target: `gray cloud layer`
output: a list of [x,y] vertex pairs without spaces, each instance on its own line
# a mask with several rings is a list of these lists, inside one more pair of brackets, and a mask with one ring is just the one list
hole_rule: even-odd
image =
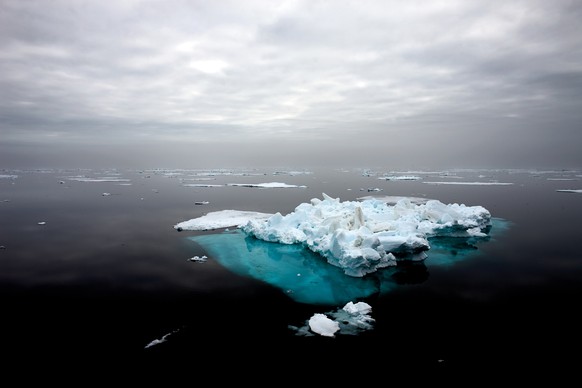
[[114,162],[135,161],[177,162],[284,163],[303,158],[312,163],[366,163],[409,166],[437,163],[461,166],[580,165],[582,137],[582,2],[561,0],[459,1],[191,1],[183,0],[145,1],[1,0],[0,5],[0,147],[5,164],[31,160],[38,164],[66,154],[74,161],[92,154],[91,164],[111,154]]

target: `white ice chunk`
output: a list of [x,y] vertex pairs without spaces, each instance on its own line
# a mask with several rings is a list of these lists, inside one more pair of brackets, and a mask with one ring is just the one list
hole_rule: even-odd
[[391,205],[373,198],[360,201],[348,201],[342,202],[323,193],[323,200],[313,198],[309,203],[303,203],[296,207],[294,211],[286,215],[277,213],[263,220],[251,219],[241,227],[244,232],[259,239],[287,244],[300,243],[326,258],[329,263],[342,268],[347,275],[361,277],[380,268],[396,265],[396,260],[422,260],[427,256],[421,252],[431,249],[427,238],[434,236],[467,237],[484,237],[486,229],[490,226],[491,216],[488,210],[480,206],[467,206],[463,204],[445,204],[437,200],[428,200],[422,204],[404,198]]
[[226,185],[229,186],[250,187],[265,188],[305,188],[308,186],[302,185],[298,185],[288,184],[280,182],[269,182],[265,183],[230,183]]
[[201,217],[181,222],[175,225],[174,228],[178,230],[211,230],[215,229],[239,226],[245,224],[250,220],[264,220],[272,216],[272,214],[247,211],[223,210],[221,211],[211,212]]
[[350,301],[342,309],[351,314],[368,314],[371,312],[372,308],[370,305],[364,302],[360,302],[354,303]]
[[364,302],[353,303],[351,301],[345,304],[343,308],[339,308],[335,311],[331,311],[326,313],[316,313],[306,322],[305,326],[299,327],[289,325],[289,328],[295,330],[297,335],[304,336],[309,336],[313,333],[319,334],[323,336],[334,337],[337,335],[356,335],[364,331],[373,329],[375,319],[371,317],[372,306]]
[[340,330],[339,323],[329,318],[325,314],[319,313],[315,313],[309,320],[309,328],[314,332],[323,336],[334,337],[336,332]]

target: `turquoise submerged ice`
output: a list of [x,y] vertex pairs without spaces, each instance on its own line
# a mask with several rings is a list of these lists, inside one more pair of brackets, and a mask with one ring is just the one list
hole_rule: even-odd
[[297,302],[316,305],[338,305],[349,301],[368,297],[372,295],[388,291],[393,284],[389,282],[379,282],[371,277],[358,278],[345,275],[341,269],[330,265],[318,255],[299,244],[281,244],[263,241],[249,236],[239,229],[235,229],[213,234],[207,234],[188,237],[205,249],[211,259],[215,260],[231,272],[244,276],[260,280],[280,289],[292,299]]
[[297,206],[294,212],[287,215],[231,210],[211,212],[201,217],[177,223],[174,229],[196,231],[229,228],[215,233],[194,235],[187,237],[200,245],[210,258],[234,273],[263,281],[280,289],[297,302],[318,305],[341,305],[351,301],[388,293],[403,284],[421,283],[428,278],[429,272],[424,259],[428,257],[431,265],[451,265],[476,253],[478,243],[489,240],[491,232],[504,231],[505,221],[491,217],[489,212],[481,206],[446,205],[438,201],[404,197],[395,201],[373,198],[351,202],[341,202],[324,194],[322,200],[315,199]]
[[422,261],[427,257],[426,252],[431,248],[428,239],[435,236],[476,238],[487,237],[487,232],[491,225],[491,213],[482,206],[467,206],[463,204],[444,204],[437,200],[428,200],[424,203],[418,204],[404,198],[390,206],[378,199],[369,199],[361,201],[341,201],[323,194],[323,200],[315,198],[308,203],[303,203],[296,207],[294,211],[286,215],[277,213],[266,219],[250,219],[239,228],[248,235],[264,241],[285,244],[299,244],[324,257],[328,263],[341,268],[347,276],[362,277],[379,269],[394,266],[400,261]]

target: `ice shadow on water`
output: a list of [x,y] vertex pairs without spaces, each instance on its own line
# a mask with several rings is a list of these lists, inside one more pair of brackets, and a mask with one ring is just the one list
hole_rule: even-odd
[[[396,266],[385,268],[364,277],[354,277],[346,275],[341,268],[328,264],[324,258],[299,244],[290,245],[264,241],[248,236],[238,229],[212,234],[187,237],[200,245],[210,256],[224,267],[237,274],[254,278],[267,283],[282,290],[291,298],[297,302],[315,305],[342,305],[350,301],[360,300],[378,294],[387,293],[404,284],[416,284],[424,282],[429,276],[428,265],[450,265],[475,255],[478,251],[477,244],[489,240],[491,236],[484,238],[437,237],[429,239],[432,248],[428,251],[428,258],[423,262],[404,262]],[[494,219],[491,233],[498,233],[506,229],[508,224],[501,219]]]

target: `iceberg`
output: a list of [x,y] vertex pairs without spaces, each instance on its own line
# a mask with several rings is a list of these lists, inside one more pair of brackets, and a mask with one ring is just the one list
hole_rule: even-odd
[[[430,274],[424,260],[430,248],[430,263],[439,266],[452,265],[477,253],[477,245],[495,236],[495,231],[501,232],[508,227],[505,221],[491,217],[487,209],[454,204],[450,205],[424,198],[391,196],[363,197],[353,202],[341,202],[325,195],[323,200],[316,199],[298,206],[293,213],[287,215],[231,210],[210,212],[203,216],[174,224],[176,230],[207,231],[217,229],[225,230],[188,236],[187,238],[201,246],[208,256],[233,273],[259,280],[278,288],[296,302],[314,305],[336,306],[390,292],[401,285],[423,283]],[[377,256],[383,255],[388,266],[380,270],[379,261],[365,260],[371,256],[373,248],[365,249],[366,245],[376,248]],[[334,251],[344,255],[330,259],[333,264],[321,252],[331,255],[332,249],[326,248],[334,240]],[[366,258],[356,255],[365,250]],[[391,252],[385,252],[388,247],[394,248]],[[362,276],[346,276],[346,274],[358,274]],[[348,234],[356,237],[347,240]],[[329,225],[332,219],[335,229]],[[396,244],[396,237],[402,243]]]
[[482,206],[467,206],[463,204],[445,204],[437,200],[428,200],[424,203],[415,203],[405,198],[399,200],[393,205],[388,205],[383,201],[373,198],[360,201],[347,201],[341,202],[339,198],[333,198],[323,193],[323,200],[315,198],[308,203],[303,203],[296,207],[294,211],[286,215],[276,213],[265,219],[249,219],[247,223],[239,226],[246,234],[261,240],[286,244],[300,244],[325,258],[329,264],[342,268],[345,274],[354,277],[362,277],[379,269],[397,265],[398,261],[423,261],[427,256],[426,252],[430,249],[428,238],[437,236],[446,237],[485,238],[491,226],[491,213]]

